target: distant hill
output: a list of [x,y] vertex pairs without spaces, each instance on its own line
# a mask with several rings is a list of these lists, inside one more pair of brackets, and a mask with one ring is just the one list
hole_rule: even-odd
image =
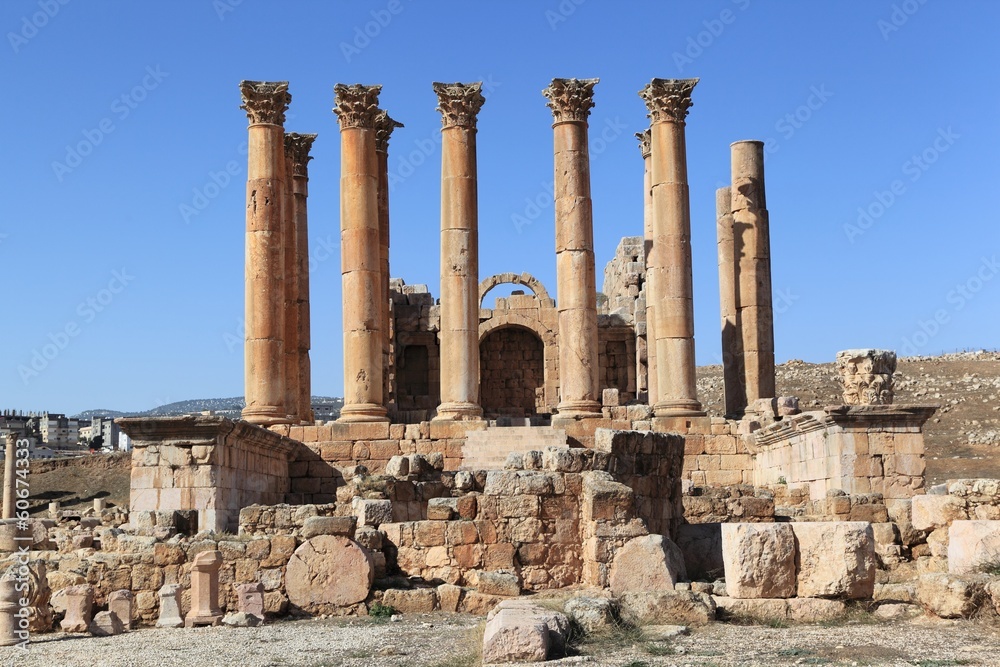
[[[245,405],[244,397],[193,399],[169,403],[150,410],[139,412],[126,412],[103,409],[87,410],[72,416],[81,419],[91,419],[96,416],[109,417],[141,417],[179,415],[209,411],[226,416],[238,416]],[[317,413],[317,418],[330,419],[339,415],[339,411],[343,404],[343,399],[336,397],[312,396],[312,403]]]

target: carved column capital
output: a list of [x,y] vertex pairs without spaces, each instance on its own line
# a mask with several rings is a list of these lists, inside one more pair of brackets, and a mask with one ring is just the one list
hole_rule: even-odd
[[391,118],[385,110],[379,110],[375,120],[375,139],[377,152],[386,153],[388,150],[388,143],[394,129],[400,127],[404,127],[403,124]]
[[684,124],[688,111],[692,104],[691,94],[699,79],[655,79],[638,93],[644,101],[649,111],[648,117],[655,123],[660,122],[673,122]]
[[313,143],[318,134],[285,133],[284,138],[285,155],[291,160],[294,176],[307,176],[307,162],[313,158],[309,154]]
[[439,105],[435,108],[442,113],[442,124],[443,128],[460,127],[472,129],[476,129],[477,115],[485,102],[485,97],[481,94],[482,82],[477,82],[469,84],[456,83],[450,84],[434,82],[433,88],[438,97]]
[[646,130],[635,134],[635,136],[639,143],[639,147],[643,160],[651,156],[651,130],[647,128]]
[[243,80],[240,84],[242,99],[241,109],[245,110],[251,125],[256,124],[266,124],[283,125],[285,120],[285,113],[291,100],[291,96],[288,91],[288,82],[272,82]]
[[335,105],[333,109],[338,118],[341,129],[354,128],[374,128],[376,119],[379,112],[378,101],[381,85],[345,84],[337,83],[334,88],[335,96]]
[[841,383],[844,389],[843,400],[846,405],[873,405],[892,404],[894,396],[893,375],[896,369],[896,353],[890,350],[868,349],[854,349],[838,352],[836,361]]
[[551,85],[542,91],[544,96],[549,99],[546,106],[551,107],[555,123],[568,122],[586,122],[594,105],[593,97],[595,84],[599,83],[599,79],[563,79],[557,78],[552,80]]

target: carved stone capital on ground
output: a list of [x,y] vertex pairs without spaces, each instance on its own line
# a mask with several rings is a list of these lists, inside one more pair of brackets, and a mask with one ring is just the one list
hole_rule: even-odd
[[293,174],[297,176],[307,176],[307,162],[313,158],[309,154],[313,143],[318,134],[285,133],[284,137],[285,145],[285,154],[291,161],[293,169]]
[[635,136],[639,143],[639,149],[644,160],[651,155],[651,130],[647,128],[646,130],[635,134]]
[[285,113],[291,100],[287,81],[279,82],[251,81],[243,80],[240,84],[242,99],[241,109],[245,110],[251,124],[266,124],[283,125],[285,120]]
[[568,122],[586,122],[594,105],[593,97],[595,84],[599,83],[599,79],[565,79],[555,78],[548,87],[542,91],[544,96],[548,99],[547,106],[551,108],[555,123]]
[[379,110],[375,120],[375,131],[376,152],[386,153],[388,150],[388,143],[394,129],[400,127],[404,127],[403,124],[391,118],[385,110]]
[[893,374],[896,368],[896,353],[890,350],[868,349],[853,349],[838,352],[836,360],[838,370],[843,388],[843,398],[845,405],[891,405],[894,397],[893,384]]
[[476,127],[477,115],[485,102],[485,98],[482,94],[482,81],[469,84],[456,83],[450,84],[434,82],[433,88],[438,97],[439,103],[436,109],[442,113],[442,124],[444,128],[455,127],[461,127],[473,129]]
[[341,129],[356,128],[374,128],[377,116],[381,110],[378,107],[378,98],[382,85],[344,84],[337,83],[334,88],[335,96],[335,105],[333,109],[338,118]]
[[649,111],[648,115],[653,123],[662,122],[673,122],[684,124],[689,108],[693,105],[691,94],[699,79],[655,79],[638,93],[644,101]]

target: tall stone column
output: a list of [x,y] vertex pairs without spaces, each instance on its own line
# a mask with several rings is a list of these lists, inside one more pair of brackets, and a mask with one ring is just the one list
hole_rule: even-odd
[[593,105],[593,90],[599,79],[554,79],[543,92],[553,113],[555,179],[554,186],[556,234],[557,300],[559,323],[559,356],[560,402],[557,409],[561,417],[601,417],[601,405],[599,376],[596,286],[587,120]]
[[391,363],[391,350],[392,314],[389,288],[390,274],[389,254],[390,244],[388,156],[388,148],[389,140],[394,129],[403,125],[390,117],[384,110],[380,110],[376,119],[375,130],[376,152],[378,163],[378,195],[380,298],[382,309],[382,340],[383,382],[386,405],[392,400],[393,394],[389,374]]
[[433,83],[439,102],[437,109],[442,115],[441,286],[441,329],[440,333],[441,401],[436,420],[480,419],[482,415],[479,399],[480,367],[478,326],[479,321],[478,266],[478,209],[476,131],[477,115],[485,101],[481,92],[482,82],[468,84]]
[[340,123],[341,141],[341,189],[340,204],[342,261],[345,395],[339,422],[387,421],[383,389],[382,360],[382,312],[379,288],[378,165],[375,148],[375,122],[378,112],[378,96],[382,86],[346,85],[335,85],[335,112]]
[[647,301],[653,300],[658,394],[653,413],[659,417],[704,415],[696,391],[690,215],[685,136],[685,118],[692,103],[691,93],[698,79],[671,80],[654,79],[639,94],[645,102],[651,119],[651,185],[653,208],[652,226],[653,240],[647,273],[652,275],[654,292],[647,295]]
[[293,269],[297,277],[296,286],[295,309],[297,313],[297,346],[295,358],[297,369],[297,391],[294,398],[297,408],[296,413],[300,421],[308,423],[314,420],[311,401],[311,363],[310,359],[311,339],[308,228],[307,202],[308,194],[308,161],[312,159],[309,153],[317,134],[286,134],[286,151],[290,154],[294,226],[296,251],[296,263]]
[[285,187],[281,228],[282,248],[282,269],[284,292],[283,319],[283,359],[285,396],[284,403],[289,421],[297,424],[300,420],[298,409],[299,381],[298,346],[299,325],[298,296],[298,251],[294,213],[293,169],[290,140],[290,135],[286,133],[284,137],[284,160],[282,177]]
[[14,518],[15,514],[16,456],[17,449],[16,445],[17,439],[17,434],[10,432],[5,435],[5,452],[3,490],[2,519],[9,519]]
[[748,405],[761,398],[772,398],[776,397],[769,225],[764,183],[764,144],[760,141],[741,141],[731,144],[731,165],[732,169],[731,206],[734,234],[734,252],[737,263],[737,279],[739,318],[742,342],[745,393]]
[[738,298],[734,241],[734,229],[731,205],[730,187],[723,187],[716,190],[718,263],[720,290],[720,303],[725,412],[727,416],[736,417],[742,414],[747,406],[743,367],[743,345]]
[[655,331],[654,327],[655,319],[654,311],[655,299],[651,298],[655,291],[653,287],[654,278],[649,269],[649,256],[651,251],[653,238],[653,216],[651,154],[651,131],[648,129],[636,134],[644,164],[643,192],[644,250],[644,260],[646,268],[644,292],[646,300],[646,343],[647,403],[651,406],[655,405],[657,397],[656,356]]
[[240,85],[243,102],[249,120],[246,228],[245,363],[245,407],[241,415],[246,421],[264,426],[288,422],[285,391],[284,326],[284,299],[282,224],[286,191],[284,180],[284,116],[291,99],[287,82],[242,81]]

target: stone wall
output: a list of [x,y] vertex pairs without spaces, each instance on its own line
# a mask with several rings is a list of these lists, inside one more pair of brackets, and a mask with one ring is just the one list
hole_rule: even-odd
[[683,502],[685,521],[689,524],[700,524],[734,522],[775,522],[775,505],[773,493],[747,485],[723,487],[695,487],[685,492]]

